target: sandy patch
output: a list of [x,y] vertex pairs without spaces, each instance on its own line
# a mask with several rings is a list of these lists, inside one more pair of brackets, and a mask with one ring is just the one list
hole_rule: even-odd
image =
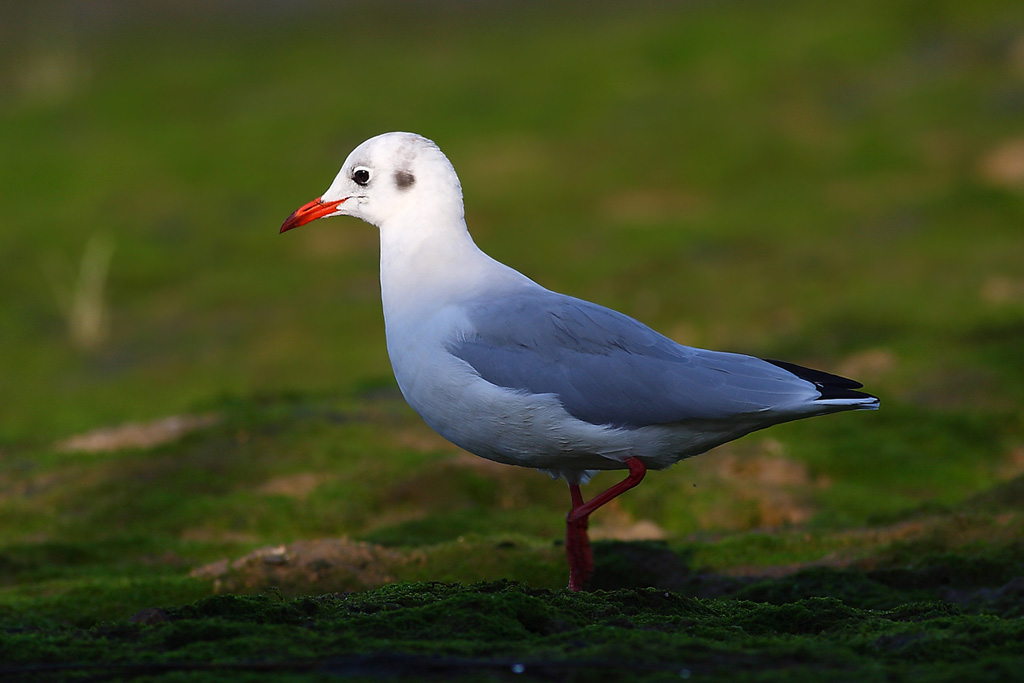
[[216,424],[221,418],[215,414],[172,416],[145,423],[129,423],[113,427],[99,429],[71,437],[60,442],[56,446],[59,450],[73,452],[103,452],[127,449],[147,449],[177,440],[189,433]]
[[216,593],[247,592],[274,586],[286,593],[314,589],[321,592],[337,592],[365,590],[396,581],[394,569],[412,563],[423,563],[422,553],[401,553],[376,545],[342,538],[299,541],[292,544],[261,548],[234,561],[225,559],[195,569],[190,573],[193,577],[213,580]]

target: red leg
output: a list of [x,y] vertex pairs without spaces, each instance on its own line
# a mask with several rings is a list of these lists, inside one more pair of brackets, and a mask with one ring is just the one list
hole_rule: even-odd
[[588,503],[584,503],[579,485],[569,484],[573,507],[567,516],[566,549],[570,567],[569,590],[579,591],[593,572],[593,557],[587,533],[589,515],[597,509],[623,493],[639,484],[644,477],[647,469],[643,462],[634,456],[624,461],[629,467],[629,475],[622,481],[599,494]]
[[585,575],[589,575],[588,565],[592,565],[592,555],[587,534],[588,520],[586,516],[580,519],[571,519],[574,511],[585,506],[579,484],[569,484],[572,503],[572,510],[567,514],[566,539],[566,550],[569,562],[570,573],[569,586],[570,590],[577,591],[581,590]]
[[578,484],[569,484],[570,491],[573,509],[585,505],[580,487]]

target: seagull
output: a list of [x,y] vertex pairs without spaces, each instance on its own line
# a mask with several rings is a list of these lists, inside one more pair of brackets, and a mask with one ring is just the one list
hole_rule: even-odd
[[[684,346],[615,310],[549,290],[484,253],[471,238],[465,220],[461,183],[451,163],[434,142],[413,133],[393,132],[371,138],[352,151],[328,190],[290,215],[279,229],[281,233],[328,216],[353,216],[380,229],[380,279],[387,349],[402,396],[432,429],[462,449],[500,463],[539,469],[568,483],[572,506],[566,517],[566,550],[570,570],[569,590],[581,591],[593,572],[593,555],[586,531],[591,513],[641,482],[648,469],[658,470],[754,431],[788,421],[842,411],[878,409],[878,398],[860,391],[856,381],[782,361]],[[580,487],[601,470],[628,470],[626,478],[585,502]]]

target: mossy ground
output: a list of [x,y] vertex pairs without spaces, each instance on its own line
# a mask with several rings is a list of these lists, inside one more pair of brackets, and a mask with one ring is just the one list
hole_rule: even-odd
[[[1024,141],[1024,13],[1019,2],[707,3],[334,3],[197,5],[61,3],[45,1],[0,7],[0,427],[0,672],[5,680],[403,679],[472,680],[1008,680],[1023,666],[1024,549]],[[790,360],[857,377],[882,398],[882,410],[781,425],[658,473],[593,517],[597,564],[591,593],[568,594],[562,543],[565,485],[461,453],[428,430],[400,399],[384,351],[373,228],[343,219],[277,236],[282,218],[325,188],[349,149],[371,135],[403,128],[434,137],[455,163],[465,188],[469,224],[482,248],[548,286],[622,310],[685,343]],[[605,472],[589,488],[595,491],[621,475]]]
[[[542,508],[549,493],[559,499],[563,486],[460,456],[424,455],[412,477],[382,478],[362,498],[318,500],[316,490],[357,462],[325,466],[313,488],[301,476],[272,474],[281,463],[261,455],[261,442],[282,444],[300,436],[320,441],[324,429],[351,436],[383,417],[397,397],[377,393],[352,402],[361,412],[345,417],[337,400],[288,397],[222,405],[220,423],[156,449],[92,455],[69,453],[6,459],[7,472],[18,468],[27,491],[21,500],[52,538],[9,541],[0,555],[0,672],[6,680],[205,680],[261,678],[386,680],[675,680],[682,676],[727,680],[801,680],[824,675],[840,680],[1006,680],[1024,661],[1024,550],[1021,476],[952,506],[932,504],[856,527],[814,526],[707,533],[656,541],[606,540],[595,543],[596,570],[588,593],[568,593],[558,501]],[[323,528],[326,519],[349,529],[364,524],[362,538],[338,538]],[[415,417],[394,413],[389,433],[393,439],[396,425],[416,424]],[[246,461],[230,456],[242,430]],[[205,488],[194,490],[192,470],[205,471]],[[256,494],[230,493],[244,481]],[[470,518],[486,515],[490,529]],[[150,490],[159,476],[161,493]]]
[[721,680],[808,680],[817,675],[834,680],[1010,680],[1020,666],[1024,621],[1020,619],[1021,578],[1012,596],[965,606],[932,598],[904,604],[903,581],[882,574],[869,581],[876,589],[863,594],[864,579],[830,571],[774,582],[767,592],[744,589],[747,599],[730,596],[704,600],[654,588],[622,589],[576,594],[503,581],[472,584],[402,583],[366,592],[328,594],[287,600],[276,594],[212,596],[183,607],[145,610],[129,622],[108,623],[83,629],[9,631],[5,638],[5,677],[37,680],[176,677],[193,680],[226,676],[285,674],[298,680],[345,679],[454,680],[676,680],[687,677]]

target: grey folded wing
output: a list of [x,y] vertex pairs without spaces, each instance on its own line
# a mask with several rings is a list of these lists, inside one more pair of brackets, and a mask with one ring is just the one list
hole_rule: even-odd
[[853,390],[859,383],[789,364],[768,361],[746,355],[710,351],[680,345],[631,318],[595,304],[539,289],[473,301],[467,308],[471,331],[449,343],[449,352],[466,362],[485,380],[499,386],[530,393],[556,395],[568,413],[589,423],[629,428],[694,421],[718,421],[755,413],[810,414],[822,411],[812,404],[823,398],[855,401],[874,398]]

